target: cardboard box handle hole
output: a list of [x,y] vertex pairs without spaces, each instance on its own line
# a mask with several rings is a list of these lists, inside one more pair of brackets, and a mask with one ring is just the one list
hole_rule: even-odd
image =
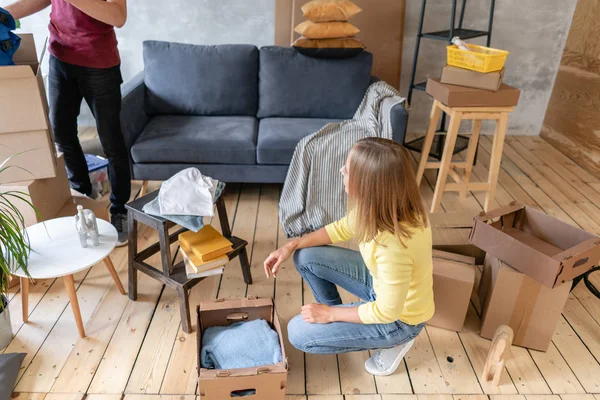
[[586,264],[588,262],[589,258],[590,257],[586,257],[582,259],[581,259],[574,263],[573,268],[576,268]]
[[248,313],[244,312],[235,312],[227,315],[226,318],[229,321],[240,321],[247,320],[248,318]]
[[234,398],[244,397],[248,397],[255,396],[256,394],[256,389],[241,389],[239,390],[235,390],[230,393],[230,397],[236,397]]

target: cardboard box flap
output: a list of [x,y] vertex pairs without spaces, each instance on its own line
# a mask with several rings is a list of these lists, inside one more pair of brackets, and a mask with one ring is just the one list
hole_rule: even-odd
[[10,66],[8,67],[0,67],[0,107],[3,116],[0,122],[0,134],[19,132],[44,131],[48,129],[47,118],[44,112],[44,104],[42,100],[36,77],[28,66]]
[[475,266],[445,259],[435,258],[433,260],[433,270],[435,275],[445,277],[457,281],[461,281],[473,284],[475,277]]
[[600,238],[594,238],[571,248],[554,256],[554,259],[561,262],[562,267],[556,281],[558,283],[564,283],[570,281],[584,273],[596,265],[600,264]]
[[519,210],[524,209],[525,205],[513,202],[510,205],[501,207],[487,212],[482,212],[474,218],[479,219],[483,221],[487,221],[499,218],[503,216],[514,212]]
[[475,265],[476,262],[474,257],[467,256],[459,254],[434,249],[432,252],[433,258],[443,259],[446,260],[458,262],[471,265]]
[[38,63],[38,58],[33,34],[18,34],[21,39],[19,48],[13,56],[13,61],[17,64],[23,64]]
[[3,80],[26,79],[35,80],[35,76],[34,73],[30,67],[26,65],[16,65],[10,66],[0,67],[0,85],[4,84]]

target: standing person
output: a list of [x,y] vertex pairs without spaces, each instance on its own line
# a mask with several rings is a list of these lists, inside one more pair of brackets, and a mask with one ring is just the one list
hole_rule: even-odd
[[[366,370],[373,375],[389,375],[393,373],[414,343],[415,339],[434,312],[432,262],[432,239],[426,211],[417,186],[408,151],[393,141],[379,138],[367,138],[356,143],[341,170],[350,205],[348,216],[315,232],[290,242],[270,255],[264,263],[265,273],[276,275],[281,264],[293,254],[296,268],[311,289],[318,304],[303,305],[301,313],[290,321],[288,327],[289,340],[293,346],[305,352],[319,354],[334,354],[354,351],[377,350],[365,363]],[[336,286],[341,287],[364,301],[360,303],[343,304]],[[325,245],[346,241],[354,238],[359,242],[360,252]]]
[[58,149],[63,152],[72,188],[88,196],[94,196],[83,151],[78,138],[77,123],[82,100],[85,99],[95,118],[98,134],[109,164],[109,176],[112,192],[110,198],[111,221],[118,232],[118,245],[127,244],[127,219],[125,205],[129,198],[131,188],[129,158],[120,124],[121,98],[120,86],[122,82],[120,67],[120,59],[114,27],[122,28],[127,18],[126,0],[19,0],[5,8],[16,19],[27,17],[51,5],[49,50],[50,54],[49,91],[50,120]]

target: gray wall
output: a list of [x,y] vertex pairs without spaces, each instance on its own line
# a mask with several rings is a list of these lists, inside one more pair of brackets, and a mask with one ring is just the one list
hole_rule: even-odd
[[[505,82],[522,90],[519,105],[509,118],[509,129],[511,133],[524,135],[538,135],[540,131],[577,0],[497,0],[491,46],[509,51],[506,67]],[[418,26],[421,0],[407,0],[405,33],[403,51],[401,90],[403,94],[407,94]],[[440,41],[422,40],[417,71],[417,82],[425,81],[427,77],[438,77],[446,59],[445,43]],[[428,0],[424,28],[424,32],[448,29],[451,0]],[[425,132],[432,101],[428,95],[416,90],[413,95],[409,124],[409,132]],[[487,29],[490,0],[468,0],[464,27],[483,30]],[[478,38],[470,42],[485,45],[485,38]]]
[[[273,43],[274,29],[274,0],[171,0],[167,2],[156,0],[131,0],[129,4],[129,21],[123,29],[117,30],[122,58],[123,75],[126,80],[142,69],[142,40],[153,39],[204,44],[237,43],[249,43],[261,46]],[[539,133],[570,24],[576,0],[497,0],[492,46],[505,49],[511,52],[507,61],[506,82],[522,89],[521,101],[516,111],[511,115],[509,128],[513,133],[535,135]],[[406,94],[408,85],[421,0],[406,0],[406,22],[404,42],[401,91]],[[443,42],[422,40],[418,81],[430,76],[438,76],[445,59],[445,46]],[[451,0],[429,0],[425,24],[425,31],[448,29]],[[420,92],[416,92],[413,99],[409,129],[414,132],[424,132],[431,104],[430,97]],[[486,27],[489,0],[468,0],[468,9],[464,27]],[[47,37],[48,10],[22,21],[23,31],[34,32],[40,44]],[[93,120],[85,110],[79,123],[92,126]],[[475,43],[483,44],[485,39],[477,39]],[[0,4],[6,4],[10,0],[0,0]]]
[[[122,29],[118,29],[117,33],[122,61],[122,77],[127,80],[143,69],[142,44],[143,40],[160,40],[202,44],[246,43],[261,46],[273,44],[274,37],[274,0],[177,0],[129,0],[128,5],[128,22]],[[22,32],[33,32],[38,46],[38,53],[48,34],[49,8],[40,13],[22,20]],[[84,104],[79,125],[94,125],[93,118]],[[12,2],[12,0],[0,0],[0,6]],[[47,72],[47,60],[43,67]]]

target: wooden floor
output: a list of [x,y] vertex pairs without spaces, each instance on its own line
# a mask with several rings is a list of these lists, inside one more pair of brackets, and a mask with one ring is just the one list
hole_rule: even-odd
[[[107,400],[151,398],[194,400],[197,393],[195,336],[181,332],[176,293],[145,276],[140,277],[138,302],[132,302],[119,293],[102,264],[75,276],[82,316],[89,337],[79,338],[62,281],[40,280],[30,287],[29,324],[22,324],[20,294],[16,288],[11,293],[10,309],[15,338],[5,352],[27,352],[17,385],[18,399],[75,399]],[[363,362],[370,355],[366,352],[332,356],[306,355],[288,346],[290,371],[287,388],[290,400],[310,399],[331,400],[484,400],[560,400],[600,400],[600,302],[580,284],[570,295],[551,345],[546,353],[515,347],[499,387],[495,388],[478,379],[490,341],[479,337],[478,301],[474,297],[463,330],[458,333],[431,327],[424,329],[397,372],[389,377],[375,378],[364,371]],[[313,301],[310,291],[304,286],[291,261],[284,265],[276,282],[265,280],[261,263],[269,253],[287,241],[278,224],[278,202],[280,187],[276,185],[229,185],[226,194],[226,202],[235,234],[249,241],[254,285],[244,285],[238,261],[231,262],[222,277],[210,277],[191,290],[191,303],[217,298],[253,295],[274,297],[284,326],[299,311],[301,304]],[[600,235],[600,179],[587,173],[538,137],[508,137],[497,194],[497,204],[502,205],[514,200],[539,208],[557,218]],[[441,206],[446,212],[469,211],[476,213],[482,209],[482,196],[470,196],[461,203],[457,195],[446,193]],[[487,175],[491,140],[483,136],[474,175],[481,178]],[[127,251],[121,247],[110,256],[122,279],[126,283]],[[427,181],[421,187],[425,199],[431,200],[433,176],[426,173]],[[141,240],[148,243],[156,239],[148,230],[141,230]],[[592,279],[599,288],[600,280],[597,273]]]

